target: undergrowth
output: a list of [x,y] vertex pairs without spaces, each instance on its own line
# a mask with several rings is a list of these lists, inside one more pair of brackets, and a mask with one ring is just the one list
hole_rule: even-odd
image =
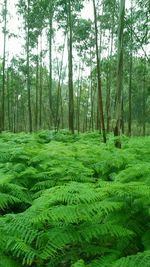
[[47,131],[41,131],[35,134],[22,134],[1,133],[0,138],[0,244],[0,267],[18,267],[22,266],[45,267],[127,267],[150,267],[150,164],[150,138],[132,138],[122,137],[123,146],[121,150],[115,149],[111,135],[107,144],[100,143],[99,133],[76,134],[73,136],[67,132],[56,133]]

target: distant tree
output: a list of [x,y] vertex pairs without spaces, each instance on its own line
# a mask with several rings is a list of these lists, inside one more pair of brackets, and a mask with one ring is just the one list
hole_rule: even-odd
[[122,114],[122,99],[123,81],[123,43],[124,29],[124,25],[125,7],[125,0],[120,0],[119,16],[118,27],[118,44],[117,51],[118,55],[117,62],[117,81],[116,100],[116,119],[114,131],[114,134],[116,138],[115,143],[116,147],[121,148],[121,142],[119,137],[120,137],[121,132]]
[[74,132],[74,98],[73,81],[73,50],[72,52],[73,46],[73,36],[72,38],[73,32],[73,26],[72,9],[72,5],[71,0],[68,0],[67,11],[68,9],[68,31],[69,29],[68,36],[68,76],[69,94],[69,129],[73,134]]
[[103,104],[102,95],[101,82],[101,78],[100,61],[99,55],[98,40],[98,33],[97,20],[96,5],[95,0],[93,0],[94,17],[95,31],[95,38],[96,52],[97,68],[97,76],[98,92],[98,99],[100,115],[101,120],[100,124],[101,123],[103,139],[104,143],[106,143],[106,137],[105,124],[104,119]]
[[2,96],[1,109],[0,126],[0,131],[5,129],[5,98],[6,76],[6,69],[5,71],[6,65],[6,44],[7,28],[7,12],[8,14],[7,7],[7,0],[4,0],[3,11],[3,20],[4,24],[3,29],[3,53],[2,70],[2,78],[3,76],[2,83]]

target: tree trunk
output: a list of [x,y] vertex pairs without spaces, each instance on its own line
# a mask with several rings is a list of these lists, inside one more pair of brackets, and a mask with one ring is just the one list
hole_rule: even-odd
[[37,55],[36,70],[36,94],[35,98],[36,96],[35,111],[35,129],[37,132],[38,128],[38,104],[39,96],[38,98],[39,90],[39,61],[38,46],[38,40],[37,43]]
[[99,54],[98,43],[98,33],[97,22],[97,18],[96,9],[95,0],[93,0],[94,15],[95,31],[95,35],[96,51],[97,67],[97,75],[98,91],[98,98],[99,104],[98,102],[100,114],[100,121],[102,130],[103,140],[105,144],[106,142],[106,138],[105,125],[104,120],[103,105],[102,96],[101,79],[100,62]]
[[125,0],[120,0],[120,9],[119,16],[118,35],[118,51],[117,70],[117,81],[116,100],[116,119],[114,131],[114,136],[116,137],[115,141],[115,145],[117,148],[121,148],[121,142],[120,138],[121,130],[122,110],[122,90],[123,84],[122,86],[123,80],[123,36],[124,24],[125,6]]
[[55,131],[58,131],[60,126],[61,117],[61,113],[62,107],[61,108],[62,103],[61,105],[62,99],[62,91],[61,93],[62,89],[63,79],[62,75],[63,67],[63,63],[65,47],[66,39],[66,35],[65,33],[64,40],[62,48],[61,62],[59,66],[59,61],[57,57],[57,64],[58,80],[57,92],[56,103],[56,113],[54,122],[55,126]]
[[7,0],[5,0],[4,3],[4,23],[3,38],[4,46],[3,50],[3,54],[2,71],[2,78],[3,76],[2,81],[2,103],[1,120],[1,127],[0,131],[5,129],[5,91],[6,81],[5,72],[6,56],[6,43],[7,27],[6,29],[7,25]]
[[131,21],[130,36],[130,51],[129,58],[130,56],[129,69],[129,110],[128,125],[128,135],[131,136],[131,132],[132,120],[132,74],[133,60],[132,47],[133,39],[133,35],[132,18],[133,16],[132,15],[133,9],[132,4],[132,0],[131,1]]
[[68,47],[69,52],[68,55],[68,65],[69,71],[68,69],[69,81],[69,114],[69,129],[73,134],[74,132],[74,105],[73,88],[73,64],[72,45],[72,14],[71,1],[69,0],[68,3],[68,26],[69,30]]
[[43,67],[42,54],[43,56],[42,49],[43,49],[42,44],[42,34],[41,32],[40,41],[40,70],[39,85],[39,90],[40,88],[39,95],[39,126],[41,130],[42,127],[42,106],[43,90]]
[[111,90],[112,74],[112,57],[113,47],[114,31],[114,23],[115,7],[115,2],[113,6],[112,17],[112,25],[110,31],[111,29],[110,38],[110,51],[109,60],[108,73],[107,77],[108,75],[107,89],[106,104],[106,108],[107,124],[107,133],[111,132],[110,131],[111,112]]
[[53,31],[53,1],[50,1],[49,12],[49,101],[50,117],[50,126],[52,126],[53,122],[53,114],[52,97],[52,47]]
[[145,89],[146,85],[145,87],[146,83],[146,63],[144,59],[143,75],[143,87],[142,85],[143,89],[143,93],[142,91],[143,95],[143,106],[142,104],[143,108],[143,128],[142,126],[143,130],[143,136],[145,136],[146,132],[146,91]]
[[27,84],[28,100],[28,106],[29,122],[29,130],[31,134],[32,130],[32,119],[31,102],[31,89],[30,72],[30,57],[29,55],[30,51],[29,47],[30,49],[30,43],[29,45],[30,40],[29,35],[29,20],[30,4],[30,0],[28,0],[27,15],[27,26],[26,24],[27,36],[26,48],[27,58]]
[[11,128],[11,120],[10,105],[10,87],[9,89],[10,81],[10,74],[8,69],[7,72],[7,106],[8,120],[8,129],[10,132]]

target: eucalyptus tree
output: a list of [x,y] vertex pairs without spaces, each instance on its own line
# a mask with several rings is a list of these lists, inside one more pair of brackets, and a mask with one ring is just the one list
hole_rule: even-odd
[[133,66],[133,1],[131,0],[130,15],[131,24],[130,29],[130,51],[129,56],[130,54],[129,70],[129,109],[128,126],[128,135],[131,136],[132,124],[132,82]]
[[97,19],[96,4],[95,0],[93,0],[94,17],[95,33],[95,38],[96,52],[97,68],[97,79],[98,91],[98,95],[99,107],[101,123],[103,139],[104,143],[106,143],[106,137],[105,124],[104,119],[103,104],[102,95],[101,78],[100,61],[99,53],[98,40],[98,34]]
[[73,88],[73,50],[72,52],[73,46],[73,38],[72,36],[73,32],[73,28],[72,11],[72,5],[71,0],[68,0],[67,11],[68,15],[67,13],[68,19],[67,17],[68,23],[68,31],[69,29],[68,38],[68,76],[69,94],[69,128],[72,133],[74,133],[74,105]]
[[[30,71],[31,67],[31,55],[32,49],[33,49],[38,47],[38,43],[39,37],[42,33],[42,31],[45,26],[45,21],[47,14],[49,3],[47,0],[41,2],[33,0],[19,0],[18,6],[18,10],[21,15],[23,16],[24,22],[25,41],[26,61],[26,79],[27,83],[28,101],[28,109],[29,127],[29,131],[32,132],[33,128],[33,112],[31,94],[31,75]],[[36,89],[36,112],[35,116],[36,118],[35,120],[37,124],[41,123],[41,117],[39,118],[37,117],[38,111],[37,111],[40,106],[41,108],[42,103],[38,104],[37,100],[42,101],[42,97],[38,99],[38,94],[42,94],[41,93],[40,87],[37,80]],[[39,56],[37,53],[37,68],[39,69]],[[41,78],[38,72],[39,70],[37,70],[37,79]],[[35,128],[37,129],[38,127],[36,124]],[[40,111],[39,116],[41,116],[41,112]]]
[[125,8],[125,0],[120,0],[119,14],[118,29],[118,44],[117,51],[118,55],[117,62],[117,79],[116,98],[116,119],[115,123],[114,134],[117,138],[116,137],[115,143],[116,147],[121,148],[121,142],[119,137],[121,133],[121,129],[122,111],[122,99],[123,81],[123,45],[124,27]]
[[26,78],[27,84],[28,102],[28,114],[29,126],[29,130],[31,133],[33,128],[32,121],[32,117],[31,100],[31,85],[30,68],[30,43],[31,21],[31,8],[32,0],[20,0],[18,4],[18,9],[19,13],[23,15],[24,21],[25,40],[26,61]]
[[57,3],[57,1],[55,0],[50,0],[52,1],[48,1],[47,16],[48,21],[47,34],[48,41],[49,59],[49,90],[48,88],[49,94],[49,100],[50,118],[50,124],[52,125],[54,119],[53,100],[52,95],[52,91],[53,69],[53,63],[52,65],[53,60],[53,56],[52,54],[53,50],[52,48],[54,32],[53,22],[55,18],[54,17],[56,9]]
[[8,11],[7,9],[8,1],[6,0],[4,0],[3,8],[2,13],[4,26],[3,27],[3,53],[2,70],[2,87],[1,104],[1,110],[0,127],[0,131],[5,129],[5,95],[6,79],[6,75],[5,71],[6,63],[6,45],[7,29],[7,15]]
[[[57,55],[56,60],[56,75],[58,82],[57,80],[56,99],[55,116],[54,122],[55,126],[55,130],[58,131],[60,127],[60,123],[61,123],[63,127],[63,94],[62,89],[64,81],[64,75],[66,71],[64,65],[63,67],[64,61],[65,50],[66,42],[66,35],[65,33],[62,43],[62,45],[58,46],[58,49],[56,49],[56,54],[59,54],[60,56],[60,60]],[[54,108],[53,111],[54,113]]]
[[[93,35],[92,22],[89,18],[88,20],[82,18],[78,18],[80,19],[77,19],[77,23],[74,27],[74,33],[73,38],[74,42],[74,46],[77,52],[78,58],[79,56],[78,63],[78,81],[76,97],[77,101],[76,106],[76,121],[78,132],[80,131],[80,126],[81,100],[81,96],[83,84],[83,73],[85,69],[86,68],[90,68],[91,72],[92,70],[92,66],[93,66],[91,58],[91,49],[93,48],[94,44]],[[83,113],[84,111],[83,121],[86,121],[86,127],[83,128],[87,128],[87,116],[89,108],[89,101],[90,97],[87,97],[86,96],[83,104],[84,108]],[[88,96],[89,96],[90,92],[90,89],[92,92],[92,88],[90,88],[91,83],[85,86],[88,88]]]
[[116,38],[116,33],[117,19],[118,13],[117,15],[118,10],[117,1],[115,0],[110,1],[108,0],[103,0],[103,13],[100,17],[101,28],[103,29],[104,34],[104,38],[107,39],[104,48],[108,50],[108,54],[107,59],[108,57],[107,66],[107,70],[104,72],[108,75],[106,75],[106,124],[107,132],[111,131],[110,130],[110,124],[112,116],[112,112],[111,109],[113,102],[111,98],[112,94],[113,86],[113,81],[112,83],[113,77],[113,56],[115,53],[115,46],[114,46]]
[[69,125],[69,129],[73,134],[74,132],[74,97],[73,78],[73,37],[74,27],[78,13],[79,13],[83,6],[83,0],[78,1],[68,0],[67,1],[59,0],[58,2],[57,21],[62,24],[62,27],[67,34],[68,40],[68,79],[69,99],[69,106],[68,104],[69,114],[68,119]]

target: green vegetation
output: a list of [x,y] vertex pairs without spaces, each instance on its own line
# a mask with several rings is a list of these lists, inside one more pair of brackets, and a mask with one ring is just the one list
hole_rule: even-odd
[[21,134],[1,133],[0,138],[0,226],[0,267],[17,267],[21,266],[48,267],[102,267],[132,267],[150,267],[150,214],[149,210],[150,202],[150,165],[149,161],[150,153],[150,137],[130,138],[122,137],[122,150],[116,149],[111,135],[106,145],[99,142],[99,134],[93,133],[74,135],[64,131],[57,133],[46,131],[41,131],[35,134]]

